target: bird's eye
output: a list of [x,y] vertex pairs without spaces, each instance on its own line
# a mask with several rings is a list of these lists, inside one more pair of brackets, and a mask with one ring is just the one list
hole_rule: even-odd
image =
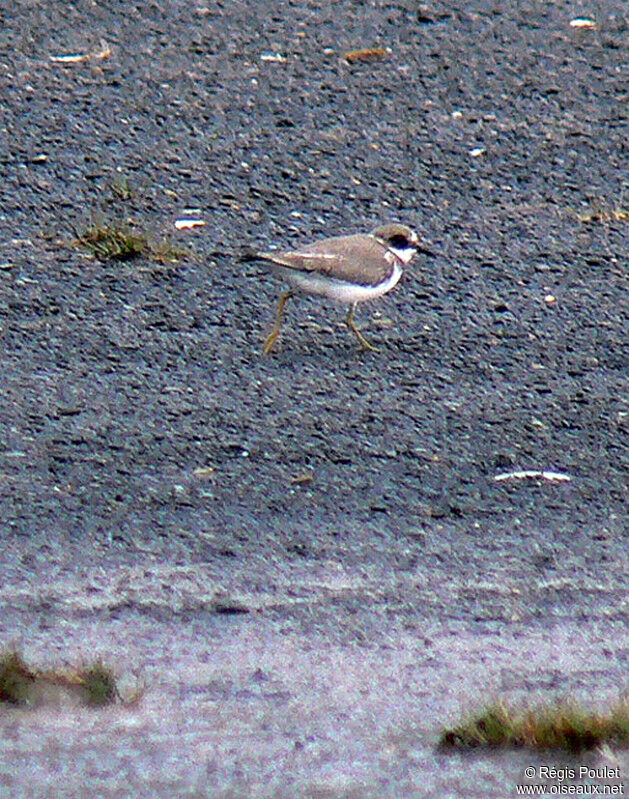
[[401,234],[396,234],[390,238],[389,242],[391,246],[397,249],[407,249],[410,245],[410,241],[405,235]]

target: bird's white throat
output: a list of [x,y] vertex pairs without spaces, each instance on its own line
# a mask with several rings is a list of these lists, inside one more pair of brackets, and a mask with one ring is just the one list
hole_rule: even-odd
[[405,264],[409,264],[417,252],[416,248],[411,246],[404,248],[397,248],[393,246],[389,245],[388,249],[392,252]]

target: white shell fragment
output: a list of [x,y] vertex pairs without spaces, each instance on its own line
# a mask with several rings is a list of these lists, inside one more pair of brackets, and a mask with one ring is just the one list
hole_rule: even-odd
[[469,153],[470,156],[475,158],[480,156],[484,154],[486,151],[486,149],[482,147],[478,147],[470,150]]
[[104,40],[101,44],[101,50],[97,52],[77,54],[71,54],[55,56],[49,56],[50,60],[55,63],[66,64],[79,63],[91,59],[100,60],[109,58],[112,53],[111,49]]
[[193,474],[197,477],[203,478],[212,475],[216,471],[215,467],[198,467],[193,470]]
[[518,480],[523,479],[543,479],[552,482],[568,482],[572,481],[572,477],[568,474],[551,471],[527,470],[502,473],[494,476],[494,481]]
[[176,220],[174,224],[177,230],[190,229],[203,226],[207,223],[203,220],[199,219],[191,219],[185,218]]
[[56,63],[75,63],[80,62],[86,60],[89,56],[86,54],[76,54],[74,55],[50,56],[50,60]]
[[283,63],[288,59],[279,53],[263,53],[260,57],[261,60],[267,62]]
[[589,18],[576,18],[570,21],[570,26],[574,28],[596,29],[597,25],[595,21]]

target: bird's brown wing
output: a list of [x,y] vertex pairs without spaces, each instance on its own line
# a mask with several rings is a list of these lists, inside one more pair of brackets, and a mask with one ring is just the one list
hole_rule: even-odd
[[377,285],[390,275],[396,257],[373,237],[358,234],[318,241],[293,251],[275,253],[271,252],[258,253],[258,258],[283,267],[309,273],[317,273],[341,280],[364,285]]

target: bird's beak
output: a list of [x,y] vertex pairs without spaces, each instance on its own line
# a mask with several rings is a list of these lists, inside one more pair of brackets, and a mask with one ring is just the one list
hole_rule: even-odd
[[433,256],[436,255],[435,251],[425,242],[420,241],[416,243],[417,251]]

